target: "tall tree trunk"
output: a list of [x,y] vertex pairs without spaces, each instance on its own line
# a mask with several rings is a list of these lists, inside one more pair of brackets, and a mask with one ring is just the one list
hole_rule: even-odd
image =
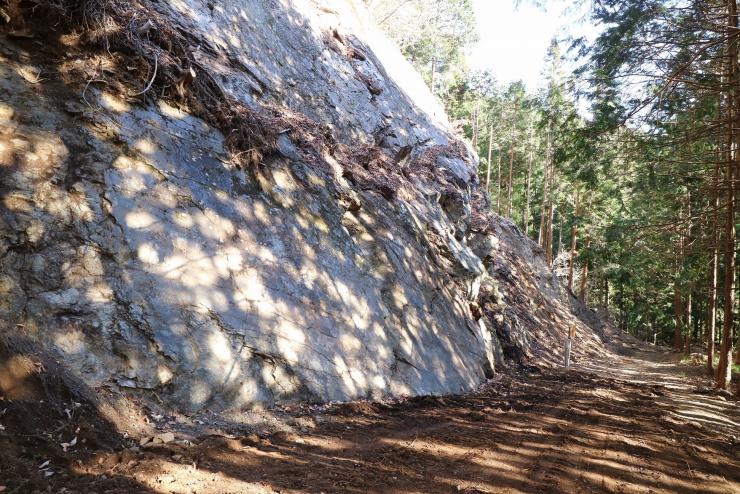
[[508,175],[507,192],[507,217],[512,218],[513,196],[513,173],[514,151],[513,142],[510,150],[509,165]]
[[502,186],[501,179],[501,148],[498,153],[497,176],[497,201],[496,210],[498,215],[501,215],[501,184]]
[[574,268],[575,257],[577,246],[577,224],[580,212],[580,189],[576,183],[575,194],[575,210],[573,222],[571,228],[571,246],[569,260],[568,283],[568,287],[571,292],[573,292]]
[[478,152],[479,128],[479,112],[480,102],[476,100],[476,103],[473,114],[473,121],[472,146],[476,153]]
[[562,239],[563,231],[563,222],[564,220],[562,212],[563,208],[561,205],[561,209],[558,212],[559,224],[558,229],[559,233],[558,240],[558,247],[556,256],[560,256],[562,252],[563,248],[563,237]]
[[[436,39],[433,47],[433,51],[431,67],[430,88],[432,95],[436,95],[436,87],[435,89],[436,84],[437,62],[437,52]],[[437,22],[435,20],[435,25]]]
[[691,343],[691,333],[693,326],[693,316],[692,311],[693,299],[692,292],[690,289],[686,297],[685,306],[685,323],[686,329],[684,335],[685,341],[684,346],[684,350],[687,355],[690,355]]
[[544,250],[546,247],[547,219],[549,212],[548,204],[550,191],[549,192],[550,176],[549,178],[550,171],[551,149],[552,144],[550,131],[548,129],[547,136],[547,141],[545,153],[545,161],[543,181],[543,189],[540,222],[540,226],[538,238],[538,243]]
[[529,236],[530,211],[531,193],[531,178],[532,166],[533,154],[531,146],[531,139],[530,142],[530,147],[528,157],[527,175],[526,184],[526,193],[524,219],[524,225],[525,235]]
[[[682,278],[684,263],[686,256],[685,248],[689,237],[683,228],[679,228],[677,238],[675,242],[674,275],[674,299],[673,303],[674,307],[675,325],[673,341],[674,350],[679,351],[683,350],[685,346],[686,314],[686,300],[684,297],[684,288]],[[679,218],[687,217],[690,223],[690,210],[687,206],[691,202],[687,200],[688,196],[684,196],[681,203]]]
[[728,165],[727,176],[728,201],[726,217],[724,253],[724,310],[722,340],[717,380],[717,386],[724,389],[729,386],[731,375],[732,332],[735,295],[735,244],[736,239],[735,218],[736,201],[733,181],[734,179],[737,158],[733,156],[732,162]]
[[684,343],[683,331],[685,318],[684,305],[679,278],[677,273],[674,282],[674,306],[675,326],[673,340],[673,346],[675,351],[682,351]]
[[[586,260],[583,265],[580,283],[579,297],[584,305],[588,305],[588,286],[589,264],[589,260]],[[590,221],[592,206],[593,196],[589,194],[589,198],[584,216],[584,221]],[[588,251],[591,244],[591,236],[587,233],[585,236],[585,250]],[[584,226],[584,231],[588,231],[587,230]]]
[[[581,301],[584,305],[588,305],[588,286],[589,264],[587,261],[583,265],[580,282],[580,286],[579,295]],[[587,237],[585,246],[587,250],[590,246],[590,237]]]
[[549,201],[548,209],[545,248],[546,258],[548,266],[553,266],[553,231],[554,209],[554,205],[552,201]]
[[543,205],[541,221],[540,244],[543,248],[545,252],[548,265],[552,267],[553,257],[553,232],[554,204],[552,198],[552,190],[554,186],[554,153],[552,147],[552,141],[551,130],[548,130],[545,175],[543,194]]
[[492,151],[493,129],[493,124],[490,124],[489,128],[488,151],[487,169],[486,178],[486,191],[490,196],[490,185],[491,167]]
[[732,329],[735,292],[735,254],[736,232],[735,228],[736,202],[734,178],[736,169],[738,165],[738,156],[736,148],[738,143],[736,126],[734,122],[739,107],[737,99],[740,95],[738,91],[738,50],[737,39],[738,33],[737,0],[728,0],[728,31],[727,35],[728,41],[727,57],[728,63],[728,78],[730,89],[727,99],[726,119],[728,123],[728,147],[729,159],[726,164],[725,181],[727,192],[727,211],[725,220],[724,259],[724,311],[722,341],[717,379],[717,387],[725,389],[729,386],[731,378]]
[[620,316],[620,328],[626,332],[626,314],[625,305],[624,286],[624,282],[620,279],[619,283],[618,296],[618,300],[619,298],[618,304]]
[[[684,337],[685,341],[684,346],[684,350],[688,356],[690,353],[693,322],[692,304],[693,300],[693,288],[689,284],[684,301],[684,311],[685,321]],[[685,207],[687,220],[685,238],[685,244],[687,252],[683,255],[689,257],[693,248],[692,235],[692,215],[691,192],[688,188],[685,200]]]
[[[712,249],[711,264],[709,274],[707,309],[706,334],[707,354],[707,371],[710,376],[714,376],[714,366],[713,362],[715,349],[716,327],[717,295],[719,243],[718,231],[719,225],[718,219],[719,199],[719,172],[720,166],[718,162],[715,166],[712,196],[712,204],[713,208],[711,229],[712,233]],[[722,152],[719,157],[724,156]]]

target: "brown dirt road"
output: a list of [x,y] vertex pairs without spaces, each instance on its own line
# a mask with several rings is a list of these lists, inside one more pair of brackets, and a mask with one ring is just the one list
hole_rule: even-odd
[[[91,440],[65,451],[50,439],[73,434],[57,427],[31,435],[12,435],[14,402],[8,402],[0,435],[0,485],[5,492],[114,493],[300,493],[376,492],[380,493],[515,492],[740,493],[740,406],[732,396],[709,389],[700,368],[677,364],[675,354],[642,349],[627,357],[611,357],[607,366],[581,362],[573,369],[502,373],[480,392],[462,396],[416,398],[390,404],[355,403],[328,407],[304,407],[280,413],[293,424],[292,431],[257,435],[231,426],[231,433],[194,437],[148,448],[118,446],[108,450]],[[50,466],[54,474],[45,479]],[[50,464],[38,470],[47,458]]]

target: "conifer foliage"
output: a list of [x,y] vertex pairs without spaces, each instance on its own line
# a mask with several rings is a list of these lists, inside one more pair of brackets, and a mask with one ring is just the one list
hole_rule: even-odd
[[[726,389],[731,379],[733,342],[738,336],[737,256],[737,197],[740,178],[740,74],[737,0],[603,0],[589,4],[590,21],[601,28],[596,40],[553,40],[546,56],[540,91],[532,92],[519,82],[501,86],[490,73],[470,73],[459,56],[472,41],[469,1],[440,0],[434,9],[431,2],[411,3],[433,16],[442,3],[458,22],[447,23],[444,64],[422,57],[419,47],[440,44],[440,34],[421,34],[404,48],[409,58],[417,64],[459,128],[481,156],[480,179],[491,198],[491,207],[499,214],[511,218],[543,248],[547,258],[573,293],[591,306],[612,314],[617,324],[646,341],[671,345],[678,351],[706,348],[708,372],[714,375],[718,386]],[[403,44],[403,30],[388,31]]]

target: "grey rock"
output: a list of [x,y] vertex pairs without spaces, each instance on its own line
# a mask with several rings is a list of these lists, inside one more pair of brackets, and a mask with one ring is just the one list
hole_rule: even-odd
[[51,308],[56,309],[68,309],[73,307],[80,301],[80,292],[75,288],[70,288],[57,292],[47,292],[39,295],[42,300]]
[[483,234],[475,233],[468,242],[469,247],[478,258],[484,260],[494,255],[497,251],[499,249],[500,243],[499,239],[495,235],[489,234]]
[[437,164],[450,172],[458,179],[464,183],[471,183],[476,175],[475,170],[470,163],[458,158],[450,158],[446,156],[439,156],[437,159]]
[[[90,385],[116,384],[149,396],[151,389],[172,408],[186,411],[406,395],[457,393],[475,388],[502,363],[502,347],[527,343],[513,322],[493,327],[473,320],[468,303],[496,289],[482,260],[493,251],[492,239],[466,244],[477,160],[470,149],[460,159],[446,158],[437,163],[451,173],[456,190],[441,203],[421,184],[410,182],[403,196],[390,200],[371,190],[352,189],[336,164],[302,151],[290,131],[277,135],[276,151],[250,170],[238,170],[231,162],[225,136],[204,121],[158,100],[137,107],[91,85],[85,97],[97,111],[79,107],[79,91],[50,78],[31,88],[15,69],[30,61],[9,56],[0,67],[0,156],[4,163],[0,207],[0,331],[20,331],[59,357],[66,367]],[[329,2],[338,14],[329,14],[309,0],[278,3],[266,0],[223,1],[212,11],[201,1],[187,0],[152,4],[199,47],[195,56],[221,82],[225,93],[248,105],[273,104],[324,124],[342,145],[378,145],[392,157],[400,150],[449,145],[454,141],[441,108],[400,53],[343,2]],[[504,227],[496,237],[517,235]]]

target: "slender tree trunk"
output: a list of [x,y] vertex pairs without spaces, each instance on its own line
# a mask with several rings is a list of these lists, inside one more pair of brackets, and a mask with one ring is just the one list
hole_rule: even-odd
[[498,153],[497,176],[497,202],[496,209],[498,215],[501,215],[501,157],[501,149]]
[[437,60],[436,55],[436,53],[433,57],[432,61],[432,65],[430,83],[430,89],[433,95],[435,94],[436,64]]
[[493,129],[493,124],[490,124],[489,128],[488,151],[487,169],[486,178],[486,191],[490,196],[490,185],[491,167],[492,151]]
[[507,215],[510,219],[512,217],[513,197],[513,173],[514,151],[513,141],[512,146],[510,150],[509,165],[508,175],[507,192]]
[[[715,166],[712,202],[713,209],[711,229],[712,233],[712,249],[711,264],[709,274],[707,309],[706,334],[707,354],[707,371],[710,376],[714,376],[714,363],[713,365],[715,347],[716,329],[717,293],[718,271],[718,258],[719,254],[718,247],[719,238],[717,233],[719,225],[718,219],[719,199],[719,162]],[[724,156],[723,152],[720,156]]]
[[734,122],[739,105],[737,99],[740,95],[737,89],[738,81],[738,54],[737,37],[738,33],[737,0],[728,0],[728,50],[728,78],[730,89],[727,99],[726,119],[729,123],[728,128],[728,149],[729,159],[726,164],[725,181],[727,192],[727,211],[725,220],[724,259],[724,309],[722,341],[717,379],[717,387],[725,389],[729,386],[731,378],[732,329],[735,292],[735,252],[736,232],[735,228],[736,204],[734,176],[738,163],[736,126]]
[[530,147],[528,157],[527,177],[526,182],[526,197],[524,217],[524,223],[525,235],[529,236],[530,211],[531,193],[531,178],[532,166],[533,154],[530,140]]
[[[674,299],[673,303],[674,307],[675,327],[673,341],[674,350],[679,351],[683,350],[685,346],[686,312],[686,300],[684,297],[684,287],[681,279],[683,270],[684,262],[686,256],[685,247],[689,237],[682,228],[678,230],[678,236],[675,243],[676,251],[674,261]],[[684,196],[681,205],[679,216],[681,218],[688,217],[690,222],[690,211],[687,206],[687,196]]]
[[540,226],[538,238],[538,243],[543,249],[547,248],[545,242],[547,230],[547,217],[549,213],[548,203],[549,199],[549,186],[550,180],[549,176],[550,172],[551,146],[551,135],[548,129],[547,136],[547,141],[545,153],[545,159],[543,183],[543,189],[541,210],[540,219]]
[[540,245],[543,247],[548,265],[552,267],[553,257],[553,230],[554,208],[552,197],[552,190],[554,186],[554,154],[552,148],[552,141],[551,130],[548,130],[546,157],[545,176],[543,194],[543,205],[541,221]]
[[553,242],[554,210],[553,192],[555,181],[554,150],[550,148],[549,157],[550,171],[548,175],[548,213],[546,227],[546,244],[545,249],[547,261],[549,266],[553,266]]
[[618,304],[620,316],[620,327],[625,333],[627,328],[626,323],[626,317],[624,289],[624,282],[620,279],[619,284],[618,296],[619,302]]
[[476,105],[474,109],[473,116],[473,126],[472,145],[473,149],[478,153],[479,129],[479,112],[480,102],[476,100]]
[[[674,275],[673,300],[675,324],[673,339],[673,346],[675,351],[680,351],[683,349],[684,339],[683,335],[685,316],[685,311],[681,280],[681,270],[684,258],[683,251],[683,232],[679,232],[679,237],[676,242],[676,255],[674,259]],[[683,208],[680,215],[683,216]]]
[[[588,259],[583,264],[583,265],[580,283],[580,299],[584,305],[588,305],[588,287],[589,265],[589,261]],[[585,222],[590,220],[593,196],[589,194],[589,198],[584,217]],[[591,236],[587,233],[585,236],[585,249],[587,252],[590,248],[591,242]],[[588,229],[584,227],[584,232]]]
[[694,310],[697,315],[694,318],[693,333],[694,337],[697,342],[701,341],[704,329],[705,319],[700,316],[703,310],[707,310],[704,306],[704,301],[698,292],[695,292],[693,297],[694,303]]
[[684,350],[687,355],[690,355],[691,343],[691,333],[693,326],[693,317],[692,310],[693,298],[692,293],[693,292],[689,291],[686,297],[685,308],[685,320],[686,330],[684,334],[685,341],[684,344]]
[[575,212],[572,226],[571,227],[571,246],[569,260],[568,283],[568,287],[571,292],[573,292],[574,271],[574,265],[577,246],[577,223],[580,212],[580,189],[576,183],[575,198]]
[[[580,287],[579,296],[581,301],[584,305],[588,305],[588,286],[589,264],[588,262],[584,262],[580,281]],[[586,249],[590,248],[590,237],[586,237]]]
[[[736,323],[735,325],[735,333],[738,341],[736,346],[735,359],[734,363],[740,367],[740,331]],[[737,292],[735,296],[736,303],[736,307],[733,319],[735,321],[739,320],[738,315],[740,312],[737,307],[737,301],[739,297]],[[737,391],[738,395],[740,395],[740,384]],[[736,177],[740,176],[740,172],[736,172]],[[737,267],[737,260],[735,263]],[[738,279],[736,273],[736,280]],[[735,193],[737,195],[737,189]],[[736,288],[738,283],[736,282]],[[736,201],[737,204],[737,198]]]
[[685,318],[684,305],[679,278],[677,273],[674,283],[674,305],[675,325],[673,341],[674,351],[682,351],[684,343],[683,331]]
[[728,201],[726,217],[724,256],[724,310],[722,340],[717,380],[717,386],[724,389],[728,388],[731,378],[731,356],[733,339],[732,333],[735,292],[735,242],[736,238],[735,221],[735,210],[736,204],[733,181],[736,156],[728,166],[727,175]]
[[[688,356],[690,354],[693,321],[692,306],[693,299],[692,295],[693,291],[692,286],[688,286],[684,302],[685,329],[684,330],[684,350]],[[688,188],[685,200],[685,206],[687,221],[685,237],[685,245],[688,252],[684,252],[684,256],[690,256],[693,244],[692,239],[692,215],[691,192]]]
[[545,251],[546,255],[546,259],[549,267],[553,265],[553,231],[554,209],[554,205],[552,201],[549,201],[548,210],[546,241]]
[[564,220],[562,212],[563,209],[561,205],[561,210],[558,210],[559,225],[558,228],[559,232],[558,241],[558,247],[556,256],[560,256],[563,250],[563,237],[562,239],[563,231],[563,220]]

